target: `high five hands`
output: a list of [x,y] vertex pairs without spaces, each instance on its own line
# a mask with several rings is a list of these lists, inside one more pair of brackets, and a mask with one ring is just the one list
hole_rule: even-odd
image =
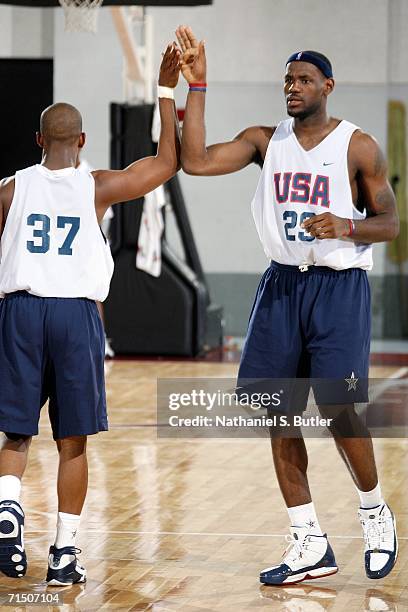
[[189,26],[180,25],[176,31],[176,36],[181,50],[180,67],[183,75],[188,83],[202,83],[206,82],[207,71],[206,64],[206,58],[204,41],[198,42],[192,30]]
[[165,52],[162,55],[162,59],[159,76],[159,86],[174,88],[176,87],[179,79],[181,53],[175,42],[168,45]]
[[159,85],[174,88],[177,86],[180,70],[188,83],[202,83],[206,81],[206,59],[204,41],[198,42],[192,30],[189,26],[179,26],[176,31],[179,48],[175,42],[169,44],[162,56],[159,78]]

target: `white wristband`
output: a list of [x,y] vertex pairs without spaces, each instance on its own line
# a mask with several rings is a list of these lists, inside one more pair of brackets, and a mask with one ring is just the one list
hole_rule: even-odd
[[158,85],[158,98],[165,98],[174,100],[174,89],[172,88]]

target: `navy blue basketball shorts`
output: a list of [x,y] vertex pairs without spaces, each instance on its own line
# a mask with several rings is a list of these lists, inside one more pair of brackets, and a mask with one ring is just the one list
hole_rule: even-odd
[[338,271],[325,267],[311,266],[303,273],[298,267],[272,263],[264,274],[259,285],[250,317],[247,335],[240,364],[237,387],[247,393],[251,390],[264,391],[274,388],[272,379],[292,379],[292,395],[287,395],[287,402],[282,404],[282,412],[302,412],[306,407],[310,386],[294,382],[294,378],[310,381],[317,405],[349,404],[368,401],[368,377],[370,342],[370,324],[371,320],[370,291],[366,271],[355,268]]
[[103,327],[95,302],[84,298],[41,298],[22,291],[7,295],[0,303],[0,431],[30,436],[38,434],[38,424],[41,408],[49,398],[49,414],[54,440],[70,436],[89,435],[108,429],[104,380],[104,334]]

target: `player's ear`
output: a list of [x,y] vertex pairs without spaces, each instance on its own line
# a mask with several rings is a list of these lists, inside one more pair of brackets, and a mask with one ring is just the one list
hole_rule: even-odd
[[39,147],[42,148],[44,147],[44,142],[42,134],[40,132],[36,132],[36,142]]
[[334,89],[335,85],[334,79],[332,78],[330,78],[326,80],[325,88],[325,92],[327,96],[331,94]]
[[86,138],[86,134],[83,132],[82,132],[79,138],[78,146],[79,148],[83,148],[85,144]]

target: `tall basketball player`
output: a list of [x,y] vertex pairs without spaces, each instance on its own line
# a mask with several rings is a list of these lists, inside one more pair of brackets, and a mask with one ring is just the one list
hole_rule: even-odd
[[[391,240],[397,236],[399,226],[394,197],[387,179],[386,163],[376,141],[350,122],[330,117],[327,112],[327,100],[334,88],[331,62],[320,53],[309,51],[293,53],[285,64],[284,91],[289,118],[275,127],[256,126],[245,129],[231,142],[206,147],[204,117],[206,85],[206,62],[204,42],[198,43],[189,27],[180,26],[176,33],[183,52],[182,73],[190,85],[184,121],[182,144],[182,166],[187,173],[197,175],[221,175],[237,171],[253,162],[262,164],[262,172],[251,208],[260,239],[271,264],[263,276],[255,300],[239,371],[239,380],[300,377],[319,379],[368,379],[370,332],[370,295],[366,272],[372,267],[372,243]],[[326,536],[321,530],[311,498],[307,477],[308,456],[303,438],[272,437],[272,452],[278,480],[288,510],[293,540],[281,563],[261,572],[260,582],[273,585],[288,584],[337,572],[335,557]],[[391,571],[398,555],[394,516],[382,496],[370,437],[346,437],[347,429],[339,422],[332,432],[338,449],[356,485],[360,501],[359,515],[365,539],[365,570],[368,578],[382,578]],[[353,421],[355,408],[348,398],[340,401],[339,421]],[[321,413],[329,411],[323,398],[314,392]]]
[[179,79],[179,51],[174,43],[167,48],[162,61],[159,79],[159,102],[162,125],[157,156],[137,161],[122,171],[103,170],[83,173],[75,168],[79,152],[85,141],[80,112],[66,103],[54,104],[42,113],[37,142],[43,150],[42,163],[19,171],[0,187],[1,262],[0,269],[0,292],[6,295],[0,305],[0,430],[5,433],[0,452],[0,570],[9,577],[21,577],[26,573],[27,563],[23,540],[24,513],[20,503],[21,482],[32,436],[37,434],[40,409],[48,398],[50,420],[59,453],[58,488],[58,512],[56,538],[49,552],[47,582],[51,585],[63,585],[86,581],[86,571],[78,562],[75,544],[88,481],[86,450],[87,436],[108,429],[104,383],[104,332],[95,301],[106,299],[113,270],[113,259],[99,226],[106,211],[113,204],[139,198],[162,184],[175,174],[179,166],[179,144],[178,127],[173,91]]

